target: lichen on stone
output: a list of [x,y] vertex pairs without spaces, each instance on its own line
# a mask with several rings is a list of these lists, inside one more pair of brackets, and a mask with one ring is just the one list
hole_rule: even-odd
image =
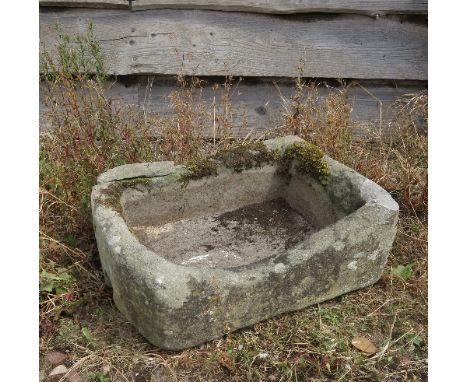
[[151,183],[151,179],[139,177],[139,178],[120,180],[113,181],[109,186],[101,191],[100,202],[103,205],[112,209],[122,215],[122,207],[120,202],[120,198],[124,190],[128,188],[135,187],[139,185],[149,186]]

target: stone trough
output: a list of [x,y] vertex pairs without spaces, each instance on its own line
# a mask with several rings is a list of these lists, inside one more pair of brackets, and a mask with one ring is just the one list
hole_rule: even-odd
[[[219,165],[216,176],[208,176],[180,183],[187,169],[169,162],[144,163],[120,166],[101,174],[92,192],[93,219],[100,257],[107,283],[112,286],[114,300],[119,310],[152,344],[165,349],[177,350],[200,344],[236,329],[248,326],[284,312],[297,310],[372,284],[380,278],[395,236],[399,206],[384,189],[358,173],[324,155],[330,171],[325,182],[299,172],[293,162],[286,174],[279,172],[276,164],[268,163],[239,172]],[[282,154],[289,145],[303,140],[290,136],[264,142],[267,148]]]

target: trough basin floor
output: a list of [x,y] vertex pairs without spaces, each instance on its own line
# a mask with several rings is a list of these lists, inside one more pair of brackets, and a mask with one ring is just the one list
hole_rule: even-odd
[[214,214],[207,216],[197,217],[171,222],[158,226],[132,226],[133,232],[142,243],[159,255],[174,263],[190,266],[207,268],[232,268],[256,262],[266,258],[282,254],[316,230],[300,213],[288,205],[282,197],[269,201],[250,205],[231,211]]

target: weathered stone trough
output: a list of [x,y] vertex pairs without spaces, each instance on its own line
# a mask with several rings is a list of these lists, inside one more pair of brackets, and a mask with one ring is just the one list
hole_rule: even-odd
[[[284,312],[296,310],[372,284],[380,278],[395,236],[399,206],[384,189],[358,173],[328,157],[322,158],[328,164],[329,174],[325,177],[317,177],[300,170],[295,160],[278,172],[279,162],[265,163],[239,172],[219,165],[215,175],[186,180],[187,168],[168,162],[126,165],[115,168],[101,175],[92,193],[93,218],[100,257],[107,282],[112,286],[114,300],[118,308],[150,342],[159,347],[176,350],[196,345],[221,336],[227,332],[247,326]],[[287,147],[303,140],[290,136],[264,142],[265,146],[281,157]]]

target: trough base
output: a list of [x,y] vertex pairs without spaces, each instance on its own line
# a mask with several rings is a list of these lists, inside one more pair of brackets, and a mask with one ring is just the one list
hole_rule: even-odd
[[158,226],[147,225],[133,226],[133,231],[141,242],[156,253],[177,264],[199,267],[222,268],[232,268],[252,263],[273,256],[281,255],[315,231],[314,227],[299,212],[294,209],[282,198],[250,205],[231,211],[218,213],[208,216],[190,218],[168,223]]

